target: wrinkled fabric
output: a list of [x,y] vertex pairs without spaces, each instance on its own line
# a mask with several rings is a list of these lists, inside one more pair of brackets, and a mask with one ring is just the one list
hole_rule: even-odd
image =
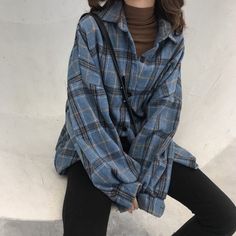
[[[77,161],[82,161],[84,167],[94,185],[102,191],[109,197],[120,212],[127,211],[132,205],[133,198],[137,197],[139,208],[158,217],[162,217],[165,207],[164,201],[168,192],[173,161],[177,162],[191,168],[198,168],[195,156],[190,152],[176,143],[173,138],[179,124],[182,101],[181,72],[181,64],[184,54],[184,34],[175,35],[169,22],[161,18],[158,19],[158,33],[153,47],[137,57],[135,45],[127,25],[123,7],[123,1],[115,1],[112,5],[100,11],[95,11],[102,19],[107,29],[113,45],[120,70],[122,76],[128,92],[128,98],[134,114],[138,132],[136,136],[126,107],[123,101],[119,82],[111,56],[107,53],[101,33],[93,17],[87,14],[79,19],[76,29],[75,37],[68,64],[67,85],[67,98],[65,108],[65,121],[56,144],[55,151],[54,165],[58,174],[67,175],[67,168]],[[130,146],[129,151],[124,151],[121,142],[121,137],[126,137],[129,142]],[[177,46],[179,48],[175,57],[167,64]]]

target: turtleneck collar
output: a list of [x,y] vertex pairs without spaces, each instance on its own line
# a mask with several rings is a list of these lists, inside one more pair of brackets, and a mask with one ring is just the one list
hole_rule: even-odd
[[[117,0],[102,10],[95,10],[95,13],[99,15],[102,19],[103,21],[115,23],[117,24],[118,28],[124,32],[128,32],[128,26],[126,20],[126,15],[125,17],[123,6],[124,0]],[[164,40],[168,37],[173,43],[177,43],[178,42],[176,38],[176,37],[173,36],[172,26],[171,26],[170,22],[169,22],[163,18],[158,18],[158,26],[157,43],[158,43]]]
[[124,0],[124,10],[126,17],[127,21],[134,22],[141,24],[146,24],[151,21],[153,21],[154,16],[155,18],[154,10],[154,6],[148,7],[137,7],[130,5],[128,5]]

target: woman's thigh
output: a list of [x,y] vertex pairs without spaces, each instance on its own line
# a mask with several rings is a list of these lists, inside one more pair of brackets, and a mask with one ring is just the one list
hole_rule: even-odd
[[86,172],[80,160],[74,164],[68,169],[67,181],[67,185],[64,199],[62,215],[64,231],[64,236],[76,236],[80,235],[87,236],[105,236],[106,234],[109,217],[111,206],[112,201],[101,191],[95,187]]
[[[236,228],[236,208],[234,204],[231,200],[209,177],[199,169],[195,169],[187,167],[178,163],[174,162],[173,165],[171,180],[169,188],[168,195],[185,205],[196,217],[191,219],[192,225],[198,222],[200,227],[207,229],[212,232],[221,235],[232,235]],[[192,226],[189,224],[190,228]]]

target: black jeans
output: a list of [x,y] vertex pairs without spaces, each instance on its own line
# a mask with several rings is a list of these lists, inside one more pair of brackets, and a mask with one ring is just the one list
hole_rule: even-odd
[[[172,170],[171,180],[168,195],[186,206],[194,215],[175,232],[172,236],[215,236],[219,235],[224,236],[231,236],[236,230],[236,208],[234,204],[226,194],[199,169],[196,170],[174,162]],[[88,176],[80,160],[68,168],[67,186],[63,206],[62,216],[64,232],[63,236],[106,236],[107,228],[111,207],[112,201],[101,191],[94,186]],[[128,146],[127,141],[122,138],[123,150],[127,150]]]

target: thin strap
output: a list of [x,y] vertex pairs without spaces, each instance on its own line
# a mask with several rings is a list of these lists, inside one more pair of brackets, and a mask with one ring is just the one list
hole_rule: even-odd
[[138,131],[135,123],[134,116],[133,112],[130,105],[128,101],[128,97],[126,89],[125,84],[123,81],[125,77],[120,74],[118,63],[116,59],[115,53],[110,39],[109,35],[103,22],[100,17],[96,14],[92,12],[90,12],[82,15],[81,17],[87,14],[89,14],[93,16],[97,23],[100,29],[105,42],[109,46],[111,54],[115,68],[117,74],[121,84],[120,88],[122,92],[123,99],[123,103],[125,104],[127,108],[132,122],[135,129],[135,135],[137,135]]
[[[125,78],[125,76],[121,75],[119,69],[114,50],[108,33],[101,18],[95,13],[91,11],[90,12],[84,13],[81,17],[81,18],[85,15],[89,14],[89,15],[93,16],[97,23],[100,29],[104,40],[109,47],[115,68],[117,74],[120,81],[121,86],[120,87],[122,92],[123,98],[123,102],[126,106],[128,110],[131,120],[135,129],[135,137],[138,133],[138,130],[135,123],[133,112],[129,103],[126,89],[125,85],[123,81]],[[175,50],[171,57],[168,61],[166,65],[167,65],[165,69],[163,69],[163,70],[159,76],[160,80],[164,74],[169,68],[170,65],[169,64],[174,57],[176,56],[179,51],[179,50],[182,45],[182,40],[178,47]],[[156,85],[154,85],[151,91],[153,91],[155,88],[156,90]]]

